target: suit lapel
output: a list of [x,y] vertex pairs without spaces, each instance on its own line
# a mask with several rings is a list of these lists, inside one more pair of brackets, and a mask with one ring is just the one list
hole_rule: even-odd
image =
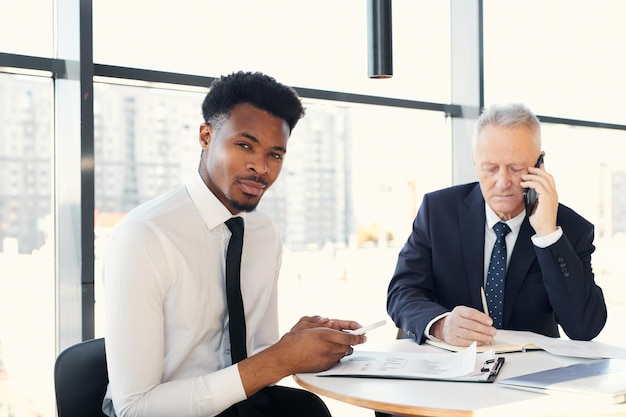
[[485,208],[485,203],[481,193],[478,183],[465,200],[465,205],[459,209],[460,235],[462,246],[464,264],[473,303],[472,307],[477,308],[482,310],[480,294],[480,288],[483,284],[484,278],[484,248]]
[[531,239],[531,236],[535,233],[526,217],[521,226],[509,263],[506,277],[505,290],[504,319],[503,325],[506,326],[520,289],[523,284],[532,263],[536,256]]

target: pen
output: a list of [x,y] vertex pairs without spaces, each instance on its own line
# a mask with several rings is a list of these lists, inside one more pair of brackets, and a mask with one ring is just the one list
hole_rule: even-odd
[[[481,285],[481,297],[483,308],[485,314],[489,315],[489,313],[486,298],[484,290],[484,289]],[[491,345],[494,345],[494,341],[492,339]]]

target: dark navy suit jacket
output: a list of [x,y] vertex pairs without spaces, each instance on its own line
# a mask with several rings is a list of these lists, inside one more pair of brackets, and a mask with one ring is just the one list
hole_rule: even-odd
[[[387,310],[397,326],[421,343],[426,326],[432,319],[460,305],[472,307],[482,311],[480,289],[484,282],[485,202],[477,182],[456,186],[426,194],[413,224],[413,231],[399,254],[396,269],[388,289]],[[561,325],[568,337],[578,340],[590,340],[598,335],[606,322],[607,312],[602,290],[595,283],[591,263],[591,256],[595,249],[593,244],[594,226],[565,205],[558,205],[557,225],[563,229],[563,236],[554,244],[546,248],[539,248],[533,245],[530,237],[535,233],[526,217],[523,222],[510,260],[505,282],[504,317],[503,328],[530,331],[553,337],[560,336],[557,325]]]

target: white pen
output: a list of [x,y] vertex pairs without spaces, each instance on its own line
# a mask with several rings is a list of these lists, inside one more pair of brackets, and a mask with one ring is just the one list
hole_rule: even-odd
[[358,329],[352,330],[343,330],[346,332],[351,334],[360,335],[365,333],[370,330],[377,328],[386,324],[386,320],[381,320],[381,321],[367,325]]
[[[483,308],[485,314],[489,315],[489,312],[485,294],[484,289],[481,285],[481,297]],[[492,339],[491,345],[494,345],[494,341]]]

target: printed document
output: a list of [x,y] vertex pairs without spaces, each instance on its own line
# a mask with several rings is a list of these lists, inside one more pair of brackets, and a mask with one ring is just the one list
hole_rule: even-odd
[[496,358],[492,351],[477,354],[475,342],[464,350],[453,353],[386,352],[362,352],[356,351],[351,355],[344,358],[331,369],[317,374],[319,376],[341,376],[407,379],[455,380],[462,381],[482,381],[491,382],[502,364],[504,358]]

